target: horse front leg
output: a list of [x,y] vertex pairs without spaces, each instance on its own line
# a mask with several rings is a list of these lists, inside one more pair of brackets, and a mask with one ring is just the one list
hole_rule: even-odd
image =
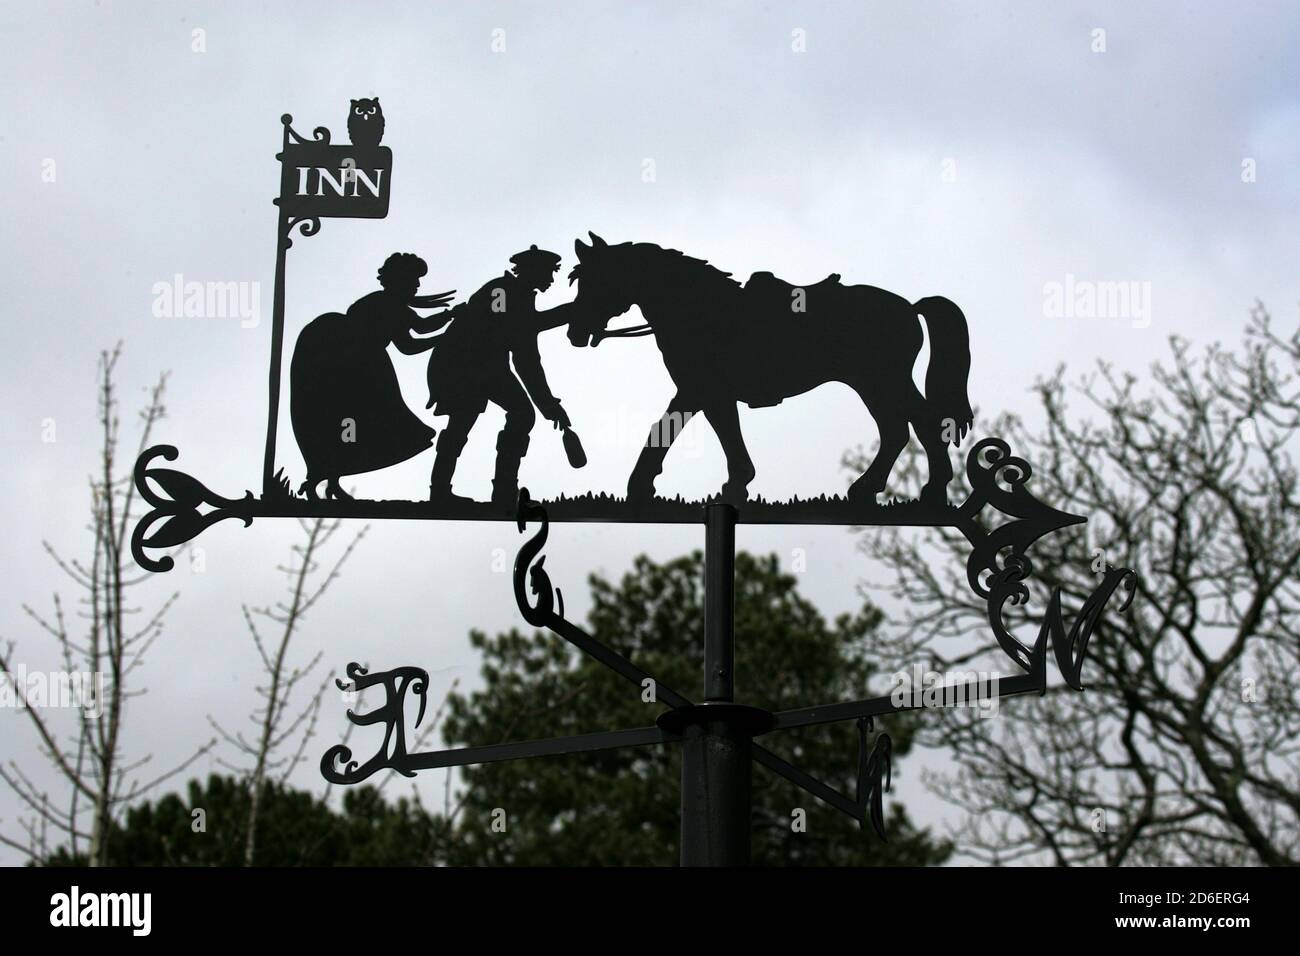
[[704,407],[704,413],[723,447],[727,459],[728,477],[721,490],[721,496],[726,501],[734,503],[742,502],[748,497],[747,486],[757,474],[743,439],[739,424],[737,404],[732,400]]
[[672,444],[698,409],[688,402],[678,393],[672,398],[660,419],[651,426],[644,445],[628,481],[628,500],[649,500],[655,493],[655,480],[662,471],[666,455]]

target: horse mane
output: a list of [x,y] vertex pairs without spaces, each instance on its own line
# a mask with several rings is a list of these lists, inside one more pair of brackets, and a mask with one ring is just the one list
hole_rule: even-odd
[[[607,251],[630,252],[628,258],[623,260],[624,265],[629,265],[633,272],[642,272],[651,265],[658,270],[654,277],[668,286],[690,286],[715,293],[735,293],[741,286],[729,272],[724,272],[704,259],[697,259],[673,248],[665,248],[652,242],[621,242],[605,247]],[[578,263],[569,272],[569,285],[582,276],[582,264]]]
[[732,273],[721,270],[706,260],[690,256],[678,250],[666,248],[648,242],[623,243],[639,260],[656,259],[655,264],[664,270],[663,277],[677,284],[691,284],[697,287],[702,283],[718,291],[732,292],[741,287],[740,283],[732,277]]

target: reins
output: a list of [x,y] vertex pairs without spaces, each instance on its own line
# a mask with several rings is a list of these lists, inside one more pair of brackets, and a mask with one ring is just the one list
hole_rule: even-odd
[[606,338],[628,338],[645,336],[653,333],[653,328],[647,323],[629,327],[624,329],[608,330],[603,330],[594,334],[592,338],[596,341]]

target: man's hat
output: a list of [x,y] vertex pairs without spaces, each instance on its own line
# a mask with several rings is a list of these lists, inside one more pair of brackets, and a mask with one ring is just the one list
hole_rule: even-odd
[[537,245],[533,244],[526,250],[518,253],[510,258],[510,262],[519,268],[532,269],[546,269],[553,271],[558,268],[562,258],[558,254],[545,250],[539,249]]

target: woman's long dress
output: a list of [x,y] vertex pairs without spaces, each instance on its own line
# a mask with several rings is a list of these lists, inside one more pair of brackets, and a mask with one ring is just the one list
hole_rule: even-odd
[[295,344],[290,371],[290,414],[295,437],[307,467],[308,482],[374,471],[407,460],[430,446],[436,432],[406,406],[386,347],[396,338],[408,337],[411,323],[419,318],[408,307],[382,291],[362,297],[345,313],[325,313],[304,326]]

